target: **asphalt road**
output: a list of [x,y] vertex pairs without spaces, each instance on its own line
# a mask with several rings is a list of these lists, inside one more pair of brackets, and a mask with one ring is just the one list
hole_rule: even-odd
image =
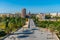
[[[46,29],[36,27],[32,19],[30,19],[30,24],[29,22],[30,26],[30,30],[34,32],[31,34],[23,34],[11,35],[4,39],[5,40],[57,40],[55,33],[52,38],[52,33],[51,32],[46,30]],[[21,29],[20,29],[16,32],[14,33],[21,33],[23,29],[22,27]],[[33,30],[31,29],[35,29],[34,28],[38,30]]]

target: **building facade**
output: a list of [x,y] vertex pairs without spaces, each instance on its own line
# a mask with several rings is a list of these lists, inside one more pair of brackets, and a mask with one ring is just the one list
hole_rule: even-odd
[[40,20],[45,20],[45,14],[44,13],[40,13],[35,16]]
[[26,9],[24,9],[26,8],[22,9],[21,17],[24,18],[26,17]]

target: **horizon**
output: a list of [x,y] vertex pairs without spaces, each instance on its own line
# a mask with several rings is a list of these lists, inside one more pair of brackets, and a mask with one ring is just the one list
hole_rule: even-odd
[[0,13],[11,13],[20,12],[21,14],[21,10],[24,8],[26,8],[28,14],[29,10],[31,13],[56,13],[56,12],[60,13],[60,0],[0,0]]

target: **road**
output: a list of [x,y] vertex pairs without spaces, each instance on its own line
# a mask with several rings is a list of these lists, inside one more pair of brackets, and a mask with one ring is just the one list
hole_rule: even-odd
[[[56,35],[54,34],[52,39],[52,33],[51,32],[46,30],[46,29],[36,27],[32,19],[30,19],[30,24],[29,22],[30,26],[30,31],[31,29],[34,33],[30,34],[23,34],[11,35],[4,39],[5,40],[57,40]],[[16,32],[14,33],[18,33],[22,32],[23,28],[20,29]],[[34,28],[38,29],[36,30],[32,30]],[[22,38],[22,36],[23,36],[23,37]]]

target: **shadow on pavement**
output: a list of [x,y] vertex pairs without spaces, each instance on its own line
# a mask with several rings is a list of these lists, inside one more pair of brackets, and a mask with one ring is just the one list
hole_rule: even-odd
[[25,38],[30,36],[28,35],[23,35],[21,36],[16,37],[18,38]]
[[39,30],[36,28],[32,28],[32,30]]

